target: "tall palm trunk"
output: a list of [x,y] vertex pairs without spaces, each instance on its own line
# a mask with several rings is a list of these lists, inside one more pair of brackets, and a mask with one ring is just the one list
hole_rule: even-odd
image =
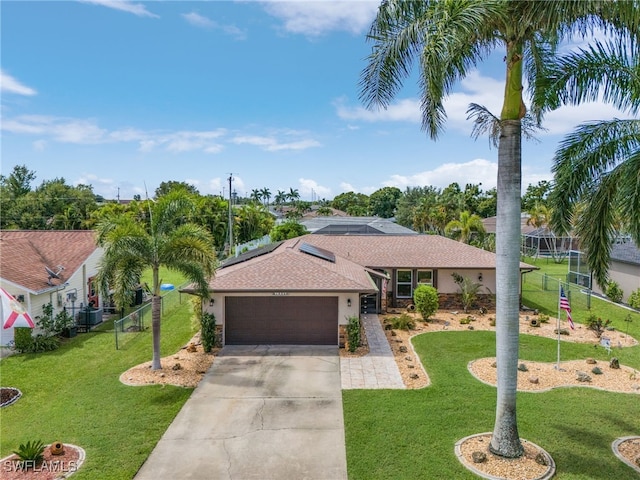
[[522,50],[521,45],[510,43],[507,47],[507,67],[504,105],[501,114],[501,132],[499,140],[498,157],[496,247],[496,327],[497,393],[496,416],[493,435],[490,444],[490,451],[502,456],[512,458],[521,456],[524,450],[519,438],[516,413],[517,370],[519,343],[519,310],[520,302],[519,293],[520,272],[519,268],[521,225],[521,119],[525,113],[522,97]]
[[162,299],[160,295],[160,289],[159,266],[154,266],[152,269],[153,280],[152,313],[152,346],[153,350],[152,365],[152,370],[157,370],[162,369],[161,360],[160,344],[161,312],[161,303]]
[[152,298],[152,339],[153,349],[152,370],[162,369],[160,357],[160,343],[161,311],[161,295],[154,294]]

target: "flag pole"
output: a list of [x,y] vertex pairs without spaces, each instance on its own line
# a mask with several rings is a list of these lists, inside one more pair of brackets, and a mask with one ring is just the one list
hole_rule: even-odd
[[557,332],[558,336],[557,345],[557,359],[556,370],[560,370],[560,318],[561,314],[560,301],[561,291],[562,285],[561,287],[561,283],[559,280],[558,299],[558,304],[557,327]]

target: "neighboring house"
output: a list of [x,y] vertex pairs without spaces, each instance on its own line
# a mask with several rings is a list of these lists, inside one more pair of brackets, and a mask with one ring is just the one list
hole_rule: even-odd
[[[634,291],[640,288],[640,250],[633,241],[627,240],[614,243],[611,250],[609,272],[609,279],[618,283],[624,294],[622,299],[623,303],[627,301],[630,294]],[[600,294],[604,294],[602,287],[597,284],[597,282],[593,282],[592,290]]]
[[567,256],[571,250],[575,250],[579,248],[579,243],[577,238],[569,236],[558,236],[551,230],[547,226],[542,226],[522,234],[522,245],[521,250],[523,255],[536,258],[541,256],[544,257],[563,258]]
[[[383,312],[389,307],[403,307],[412,303],[413,290],[420,284],[433,285],[443,297],[459,293],[452,274],[456,273],[483,284],[483,293],[495,293],[495,254],[438,235],[323,235],[311,234],[270,245],[241,255],[224,263],[209,284],[213,296],[205,310],[214,313],[224,344],[342,344],[348,317],[368,312]],[[536,269],[530,265],[520,264],[523,271]],[[185,292],[194,293],[189,287]]]
[[299,222],[305,226],[310,233],[334,235],[344,235],[353,234],[360,235],[364,234],[371,235],[377,234],[408,235],[417,235],[417,232],[402,226],[389,219],[377,217],[328,216],[316,216],[314,217],[304,218]]
[[[493,216],[482,219],[482,222],[485,229],[485,233],[490,234],[496,234],[497,217]],[[527,234],[535,230],[534,226],[528,224],[529,220],[529,215],[525,213],[521,213],[521,234]]]
[[[101,306],[101,299],[93,284],[93,278],[97,272],[97,265],[103,251],[96,246],[94,231],[13,231],[5,230],[0,232],[0,286],[22,303],[35,323],[42,314],[44,305],[52,303],[54,316],[66,307],[68,311],[78,312],[91,303],[97,308]],[[5,345],[13,339],[13,328],[5,329],[0,326],[0,344]]]

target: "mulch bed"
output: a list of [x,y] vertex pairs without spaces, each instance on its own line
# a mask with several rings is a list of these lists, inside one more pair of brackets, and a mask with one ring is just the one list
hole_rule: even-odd
[[74,445],[64,444],[64,453],[61,455],[53,455],[51,452],[51,444],[45,448],[43,462],[35,466],[29,463],[21,463],[17,456],[14,454],[0,460],[0,480],[50,480],[67,478],[77,471],[81,466],[85,458],[85,453],[82,448]]
[[20,398],[22,394],[20,390],[16,388],[12,387],[0,387],[0,407],[8,406],[16,402]]

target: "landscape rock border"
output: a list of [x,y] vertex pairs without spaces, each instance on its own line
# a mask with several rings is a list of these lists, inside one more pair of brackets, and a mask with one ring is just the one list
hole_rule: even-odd
[[[75,460],[76,468],[70,471],[66,472],[61,472],[54,478],[57,480],[62,480],[67,478],[71,476],[79,470],[84,462],[86,457],[86,452],[82,447],[72,444],[68,443],[64,443],[64,447],[72,449],[76,451],[79,459]],[[16,457],[15,453],[1,459],[0,460],[0,464],[3,465],[13,457]],[[35,476],[29,477],[24,478],[38,478],[37,474],[36,472]],[[50,448],[52,444],[47,444],[44,448]]]
[[[462,451],[462,447],[465,442],[473,440],[479,437],[486,437],[491,438],[493,432],[485,432],[465,437],[456,442],[454,449],[455,455],[463,466],[475,474],[483,478],[491,480],[513,480],[512,476],[498,476],[484,472],[480,469],[475,467],[473,463],[469,462]],[[523,480],[547,480],[552,478],[556,472],[556,465],[551,455],[539,446],[525,439],[521,439],[523,444],[536,450],[545,457],[547,465],[547,469],[542,475],[527,477],[517,477]],[[519,459],[504,459],[504,463],[517,462]],[[488,455],[494,455],[490,453]]]
[[613,452],[616,457],[636,471],[640,474],[640,467],[632,462],[622,455],[619,451],[619,445],[627,441],[636,439],[640,440],[640,436],[628,436],[626,437],[620,437],[616,439],[612,443],[611,447]]
[[1,404],[0,403],[0,408],[9,406],[13,404],[18,401],[21,397],[22,396],[22,392],[17,388],[13,387],[0,387],[2,389],[6,389],[14,391],[18,393],[9,400]]

